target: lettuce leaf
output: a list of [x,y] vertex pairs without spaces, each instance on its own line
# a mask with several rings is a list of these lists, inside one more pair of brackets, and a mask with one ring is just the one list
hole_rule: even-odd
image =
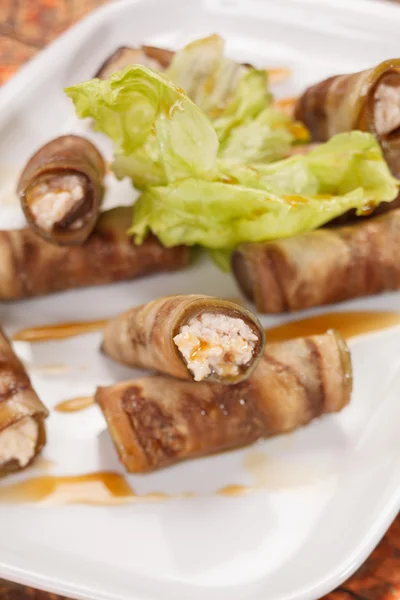
[[232,253],[234,249],[230,248],[228,249],[208,249],[208,254],[214,263],[218,268],[224,272],[228,273],[232,271],[231,265],[231,261]]
[[77,114],[80,118],[89,117],[94,119],[96,129],[103,132],[113,141],[116,156],[114,164],[115,173],[121,178],[127,174],[139,188],[147,184],[156,185],[163,185],[186,177],[213,178],[218,147],[217,136],[207,117],[188,97],[183,90],[171,83],[166,76],[143,66],[135,65],[115,73],[107,80],[96,79],[67,88],[66,93],[73,100]]
[[220,143],[219,157],[233,163],[247,163],[270,162],[281,159],[287,156],[292,145],[297,142],[305,142],[309,140],[309,134],[306,128],[302,127],[300,123],[293,122],[291,118],[273,108],[266,108],[253,119],[233,129],[227,139]]
[[[213,179],[217,152],[225,160],[236,164],[275,160],[286,154],[291,144],[300,138],[294,134],[301,126],[272,108],[272,97],[268,90],[266,72],[248,68],[223,56],[225,42],[216,35],[193,43],[176,53],[168,72],[174,83],[165,75],[142,66],[131,66],[112,74],[108,80],[103,81],[96,79],[67,88],[66,93],[73,100],[78,117],[92,117],[96,129],[106,134],[114,142],[114,161],[111,167],[118,178],[129,176],[136,187],[143,188],[149,185],[162,185],[186,177],[197,176]],[[192,97],[196,107],[182,88]],[[303,140],[307,139],[302,126]]]
[[292,143],[308,141],[309,135],[306,128],[272,107],[273,97],[268,88],[268,79],[266,69],[258,70],[244,66],[224,56],[224,41],[217,34],[195,41],[176,53],[170,67],[165,71],[168,77],[187,92],[189,96],[209,117],[220,141],[220,157],[236,163],[270,161],[285,157]]
[[210,115],[213,126],[217,133],[219,140],[222,141],[231,133],[233,129],[239,126],[252,121],[266,108],[272,105],[272,96],[268,90],[267,75],[266,70],[260,70],[252,69],[243,74],[237,85],[231,100],[223,109],[216,107]]
[[[258,70],[244,66],[224,56],[224,41],[217,34],[195,41],[176,53],[170,66],[166,71],[167,76],[177,85],[183,88],[189,96],[209,117],[220,141],[220,157],[235,162],[276,160],[286,155],[292,143],[300,138],[294,134],[294,120],[272,108],[273,97],[268,88],[268,78],[266,70]],[[301,141],[308,141],[308,133],[303,125]]]
[[[144,191],[135,205],[131,232],[140,244],[151,230],[167,246],[182,244],[197,245],[224,252],[214,253],[221,264],[225,263],[229,250],[242,242],[262,241],[296,234],[315,229],[352,208],[360,214],[381,202],[389,202],[397,196],[399,184],[390,173],[378,143],[372,134],[358,132],[339,134],[306,155],[299,155],[270,164],[248,162],[258,160],[267,152],[268,145],[263,134],[258,137],[251,120],[230,130],[231,125],[242,110],[239,91],[226,106],[226,131],[230,133],[221,143],[209,119],[180,88],[171,83],[167,77],[143,66],[132,66],[112,75],[107,81],[94,80],[68,88],[66,93],[73,99],[79,117],[93,117],[97,128],[113,140],[116,151],[114,169],[119,176],[129,175],[135,185],[142,187]],[[276,123],[284,123],[284,119],[266,109],[256,117],[260,130],[264,127],[269,136]],[[258,81],[257,71],[251,71],[252,81]]]
[[333,196],[343,195],[357,188],[364,189],[365,204],[378,204],[382,201],[392,201],[396,196],[396,190],[399,184],[397,180],[391,176],[390,171],[383,157],[380,145],[372,134],[356,131],[336,135],[327,142],[318,146],[307,154],[295,156],[275,163],[251,165],[233,165],[220,163],[220,168],[227,177],[234,178],[235,182],[246,186],[275,191],[281,195],[286,194],[324,195]]
[[[157,235],[164,245],[169,246],[180,244],[192,245],[197,244],[213,249],[230,249],[242,242],[257,242],[289,236],[315,229],[351,209],[356,209],[360,215],[364,210],[384,201],[389,202],[397,196],[399,183],[392,176],[383,158],[379,144],[371,134],[359,132],[339,134],[307,155],[299,155],[273,164],[254,167],[241,166],[230,171],[220,163],[220,181],[208,181],[190,178],[165,186],[148,188],[141,196],[134,207],[133,225],[130,231],[135,237],[136,242],[141,243],[150,231]],[[237,183],[223,183],[231,178]]]
[[258,72],[254,77],[254,70],[224,56],[224,40],[216,34],[193,42],[176,52],[170,66],[165,71],[166,75],[177,85],[183,88],[191,99],[212,119],[221,119],[220,125],[215,128],[221,137],[225,134],[227,129],[237,120],[254,116],[268,104],[272,103],[272,98],[267,89],[267,77],[265,72]]

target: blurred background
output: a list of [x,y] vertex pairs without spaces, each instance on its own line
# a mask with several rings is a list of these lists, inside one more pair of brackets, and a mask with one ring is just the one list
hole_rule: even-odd
[[109,0],[0,0],[0,85],[6,82],[18,69],[22,64],[31,58],[45,46],[78,20]]

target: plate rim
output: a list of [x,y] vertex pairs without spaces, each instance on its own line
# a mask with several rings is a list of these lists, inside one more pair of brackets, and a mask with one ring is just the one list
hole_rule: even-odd
[[[110,15],[126,7],[141,4],[148,4],[152,0],[118,0],[98,7],[69,28],[22,66],[14,76],[0,88],[0,110],[6,110],[13,97],[19,94],[40,69],[44,69],[48,63],[52,61],[56,52],[68,51],[69,42],[106,19]],[[331,572],[310,588],[301,590],[298,594],[282,597],[281,600],[304,600],[324,595],[347,580],[367,558],[382,538],[396,517],[400,506],[400,484],[396,492],[391,495],[391,501],[385,503],[379,514],[365,533],[364,540],[339,564],[333,566]],[[43,590],[52,593],[61,594],[81,600],[127,600],[126,596],[118,594],[109,595],[97,590],[95,595],[70,581],[58,579],[21,568],[0,560],[0,576],[11,581]],[[380,17],[400,19],[400,6],[386,0],[352,0],[351,4],[346,0],[281,0],[281,5],[286,4],[288,8],[295,5],[301,5],[305,7],[317,6],[317,9],[323,11],[327,6],[347,13],[354,12],[355,8],[365,15],[371,15],[371,11],[378,12]],[[130,600],[144,600],[135,593],[130,595]],[[202,1],[203,10],[207,12],[207,2]],[[261,0],[266,5],[274,0]],[[162,3],[167,0],[155,0]],[[147,600],[151,600],[151,596],[147,596]]]

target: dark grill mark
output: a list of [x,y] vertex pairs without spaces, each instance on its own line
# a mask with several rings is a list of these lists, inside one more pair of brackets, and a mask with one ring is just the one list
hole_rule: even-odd
[[311,418],[314,418],[324,413],[324,402],[326,394],[322,356],[319,348],[315,342],[310,338],[306,338],[305,341],[307,347],[310,353],[310,360],[315,367],[318,376],[317,379],[318,383],[315,390],[309,386],[304,386],[309,403]]
[[21,384],[16,383],[13,385],[9,387],[4,391],[0,390],[0,402],[4,402],[8,400],[18,393],[28,390],[30,387],[29,381],[25,383]]
[[[275,281],[276,288],[279,292],[280,298],[280,311],[284,312],[289,310],[290,306],[289,300],[288,300],[282,279],[282,269],[278,269],[278,263],[276,251],[267,247],[266,250],[266,256],[270,271]],[[268,307],[268,301],[267,298],[263,304]]]
[[130,417],[133,429],[140,445],[148,460],[150,465],[160,466],[171,458],[177,457],[183,451],[185,440],[175,427],[173,415],[165,413],[157,403],[143,397],[141,388],[137,386],[131,386],[123,393],[122,400],[122,404],[125,411]]

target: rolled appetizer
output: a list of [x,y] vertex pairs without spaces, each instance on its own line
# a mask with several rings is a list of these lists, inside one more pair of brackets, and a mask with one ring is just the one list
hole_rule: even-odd
[[[309,130],[314,141],[321,142],[328,140],[337,133],[355,130],[360,130],[373,133],[380,143],[386,160],[394,176],[400,179],[400,59],[391,59],[383,62],[374,68],[353,74],[333,76],[308,88],[298,100],[295,109],[295,118],[303,122]],[[399,196],[391,205],[381,205],[378,210],[385,211],[400,204]]]
[[105,61],[94,76],[100,79],[106,79],[114,72],[122,69],[129,65],[139,64],[161,71],[168,67],[175,53],[170,50],[149,46],[142,46],[138,48],[124,46],[119,48],[111,55]]
[[244,294],[255,303],[258,311],[262,313],[276,313],[299,310],[393,290],[400,289],[400,264],[398,258],[400,254],[400,210],[396,210],[349,226],[323,229],[271,242],[242,244],[233,252],[232,263],[234,274]]
[[[151,231],[165,246],[186,245],[199,245],[209,249],[218,264],[225,264],[227,254],[240,243],[261,242],[303,233],[320,227],[353,209],[362,217],[377,205],[390,203],[398,196],[399,182],[391,173],[378,142],[371,133],[358,131],[339,134],[308,152],[273,162],[263,162],[264,142],[271,142],[269,127],[263,130],[261,145],[257,145],[260,140],[259,118],[270,111],[266,108],[243,120],[240,102],[226,105],[224,116],[209,117],[209,106],[204,113],[182,90],[164,76],[143,66],[137,65],[115,73],[107,81],[96,79],[67,88],[66,93],[73,100],[78,116],[82,118],[93,118],[98,129],[106,134],[114,143],[115,157],[112,167],[118,178],[129,177],[134,185],[142,191],[134,206],[131,233],[137,243],[141,243]],[[259,71],[249,70],[240,80],[248,92],[247,99],[253,99],[253,83],[260,92],[260,106],[265,107],[265,83]],[[237,151],[226,158],[227,143],[235,138],[239,128],[246,146],[233,144]],[[246,130],[251,120],[253,136]],[[257,159],[253,151],[256,146],[260,152]],[[215,45],[219,51],[222,46],[217,38]],[[221,69],[225,63],[218,53]],[[114,128],[113,123],[120,123],[122,127]]]
[[343,338],[334,331],[324,335],[301,338],[286,342],[267,345],[260,363],[249,379],[233,386],[217,384],[187,382],[163,376],[152,376],[97,389],[95,398],[103,412],[120,459],[127,471],[135,473],[152,471],[184,460],[204,456],[250,444],[259,439],[291,431],[326,413],[337,412],[349,403],[352,386],[352,370],[349,352]]
[[230,301],[202,295],[178,295],[162,298],[132,309],[109,321],[104,333],[103,350],[116,361],[135,367],[152,369],[182,379],[193,379],[197,381],[214,381],[229,384],[236,383],[248,377],[259,361],[264,351],[265,334],[258,320],[246,309]]
[[46,441],[45,427],[44,422],[49,413],[36,394],[24,367],[14,352],[8,339],[0,327],[0,477],[8,473],[19,470],[29,465],[40,452]]
[[152,273],[178,270],[187,266],[189,259],[189,249],[183,246],[164,248],[154,236],[149,237],[143,245],[137,247],[130,236],[126,233],[131,221],[131,207],[121,207],[102,213],[95,230],[83,245],[68,247],[51,244],[35,234],[30,228],[19,230],[0,230],[0,300],[13,300],[49,294],[55,292],[82,287],[106,284],[118,281],[132,279]]
[[[169,67],[176,53],[175,51],[169,49],[153,46],[143,45],[139,48],[124,46],[120,47],[105,60],[94,76],[100,79],[106,79],[114,72],[122,69],[129,65],[140,64],[154,69],[159,71],[163,71]],[[282,67],[266,69],[270,83],[280,83],[287,80],[291,73],[289,69]],[[248,68],[253,68],[253,65],[246,63],[242,65]],[[290,104],[293,105],[294,101],[290,98]],[[284,101],[281,101],[280,108]]]
[[65,135],[52,140],[37,151],[29,161],[23,171],[18,184],[18,190],[23,210],[28,222],[34,231],[50,242],[60,245],[71,245],[82,244],[88,237],[94,228],[99,216],[104,190],[105,163],[100,153],[87,139],[74,135]]

